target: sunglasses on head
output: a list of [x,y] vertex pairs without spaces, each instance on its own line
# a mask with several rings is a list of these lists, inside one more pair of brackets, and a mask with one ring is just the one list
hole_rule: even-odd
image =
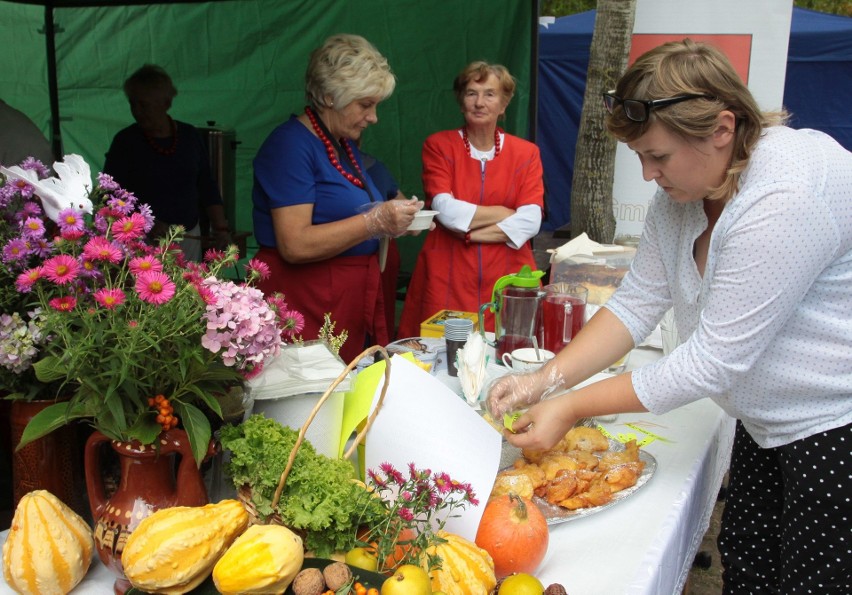
[[612,114],[616,106],[620,104],[626,117],[633,122],[642,123],[647,121],[652,110],[664,107],[692,99],[702,98],[709,99],[714,99],[710,96],[701,94],[689,94],[668,98],[652,100],[624,99],[615,95],[615,91],[614,90],[603,93],[604,104],[608,112]]

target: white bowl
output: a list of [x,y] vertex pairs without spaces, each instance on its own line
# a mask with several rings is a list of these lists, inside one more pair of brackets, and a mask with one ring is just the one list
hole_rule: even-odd
[[421,210],[415,215],[414,219],[407,229],[409,231],[425,230],[429,229],[434,216],[439,212],[432,210]]

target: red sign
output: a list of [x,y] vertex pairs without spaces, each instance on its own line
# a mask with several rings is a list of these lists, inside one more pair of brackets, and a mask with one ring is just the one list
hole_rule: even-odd
[[725,53],[744,83],[748,84],[749,68],[753,38],[752,34],[633,34],[631,48],[627,64],[632,64],[637,58],[646,52],[664,43],[672,41],[678,41],[688,38],[694,41],[700,41],[710,43]]

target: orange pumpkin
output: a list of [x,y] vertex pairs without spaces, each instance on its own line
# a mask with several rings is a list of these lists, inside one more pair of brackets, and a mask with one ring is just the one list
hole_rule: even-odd
[[545,517],[532,501],[511,493],[493,499],[486,504],[475,540],[476,545],[487,551],[493,558],[496,576],[500,578],[516,573],[534,573],[545,556],[549,541],[549,534]]

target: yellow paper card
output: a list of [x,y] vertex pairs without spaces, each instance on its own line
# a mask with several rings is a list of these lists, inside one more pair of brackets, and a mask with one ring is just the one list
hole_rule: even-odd
[[[355,430],[359,428],[369,415],[371,406],[376,390],[384,380],[386,361],[379,361],[360,371],[356,376],[352,387],[345,398],[342,418],[338,457],[342,457],[345,451],[347,442]],[[358,469],[362,479],[364,475],[363,454],[363,440],[358,450]],[[415,362],[414,354],[410,353],[399,354],[410,361]]]

